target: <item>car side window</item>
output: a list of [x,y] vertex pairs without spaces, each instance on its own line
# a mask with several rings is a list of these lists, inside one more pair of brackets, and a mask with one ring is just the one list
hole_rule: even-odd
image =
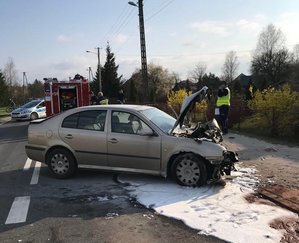
[[43,108],[45,106],[45,102],[40,103],[37,107],[38,108]]
[[67,128],[77,128],[78,119],[79,117],[79,113],[74,113],[76,114],[73,114],[67,117],[63,120],[62,127]]
[[104,131],[105,125],[106,115],[107,111],[105,110],[91,110],[89,111],[85,111],[71,115],[64,119],[63,124],[62,122],[62,127],[73,128],[88,130],[103,131]]
[[145,124],[140,118],[133,114],[126,112],[112,111],[111,118],[111,130],[112,132],[130,134],[142,134],[141,130],[148,132],[153,130]]

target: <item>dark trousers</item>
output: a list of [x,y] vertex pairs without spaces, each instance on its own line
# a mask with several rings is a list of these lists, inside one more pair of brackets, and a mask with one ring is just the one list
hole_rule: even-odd
[[228,123],[228,119],[229,107],[228,105],[223,105],[219,107],[219,121],[221,129],[224,134],[228,132],[228,126],[227,128]]

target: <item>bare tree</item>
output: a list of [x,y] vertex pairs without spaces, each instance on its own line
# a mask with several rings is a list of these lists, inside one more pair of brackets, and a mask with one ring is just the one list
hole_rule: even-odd
[[205,63],[200,62],[196,64],[195,68],[191,71],[190,71],[188,75],[190,80],[193,82],[198,83],[198,85],[201,85],[203,76],[204,76],[206,72],[207,66]]
[[294,59],[295,63],[299,63],[299,44],[296,44],[293,49],[293,51]]
[[3,72],[5,79],[8,85],[9,85],[9,90],[11,96],[12,93],[12,86],[17,83],[17,73],[13,59],[10,57],[8,61],[5,65]]
[[170,75],[176,84],[177,83],[181,81],[179,74],[179,73],[176,72],[172,72]]
[[175,76],[169,73],[167,69],[165,69],[161,66],[150,63],[148,66],[148,78],[150,82],[151,94],[151,100],[156,103],[156,100],[160,100],[166,97],[168,93],[171,89],[175,82]]
[[268,52],[276,52],[284,48],[285,42],[285,37],[281,30],[276,28],[273,24],[269,24],[260,34],[256,48],[255,53],[257,55]]
[[238,66],[239,68],[239,63],[238,58],[235,51],[231,51],[226,54],[226,55],[224,64],[222,68],[223,76],[224,79],[229,83],[231,83],[235,77],[237,72]]
[[290,66],[292,59],[292,57],[284,45],[285,41],[285,38],[281,30],[276,28],[273,24],[269,24],[260,34],[256,49],[253,58],[251,65],[251,70],[252,74],[261,77],[269,84],[273,84],[278,83],[284,79],[288,76]]

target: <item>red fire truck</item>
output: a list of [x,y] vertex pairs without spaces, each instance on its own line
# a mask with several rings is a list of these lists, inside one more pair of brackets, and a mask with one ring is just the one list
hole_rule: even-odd
[[46,109],[46,113],[47,117],[51,116],[51,115],[59,113],[63,111],[77,107],[83,106],[90,105],[90,99],[91,93],[89,84],[88,80],[81,76],[82,75],[77,74],[74,78],[67,81],[59,81],[55,78],[44,78],[45,84],[44,82],[45,97]]

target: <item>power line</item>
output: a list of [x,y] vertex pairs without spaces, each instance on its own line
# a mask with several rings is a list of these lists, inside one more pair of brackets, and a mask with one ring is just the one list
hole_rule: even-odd
[[[159,6],[162,6],[159,10],[154,13],[147,18],[145,20],[146,23],[148,21],[158,14],[173,2],[175,0],[168,0],[168,2],[166,1]],[[164,6],[161,5],[165,4],[164,5]]]
[[130,9],[127,3],[126,5],[125,3],[124,7],[119,15],[116,19],[116,20],[106,32],[103,38],[101,38],[105,41],[108,37],[110,32],[114,30],[115,30],[115,27],[116,29],[118,25],[122,22],[125,17],[129,12]]
[[[158,14],[164,9],[171,4],[174,0],[168,0],[166,1],[159,6],[159,7],[162,6],[162,7],[155,12],[146,19],[145,18],[145,22],[146,22],[151,19]],[[115,53],[118,53],[124,46],[128,41],[130,38],[131,34],[129,35],[127,36],[129,36],[124,43],[122,43]]]
[[109,35],[113,37],[114,36],[116,36],[120,34],[123,27],[127,25],[130,20],[130,19],[132,16],[134,9],[131,9],[127,16],[126,17],[118,27],[114,29],[114,31]]

